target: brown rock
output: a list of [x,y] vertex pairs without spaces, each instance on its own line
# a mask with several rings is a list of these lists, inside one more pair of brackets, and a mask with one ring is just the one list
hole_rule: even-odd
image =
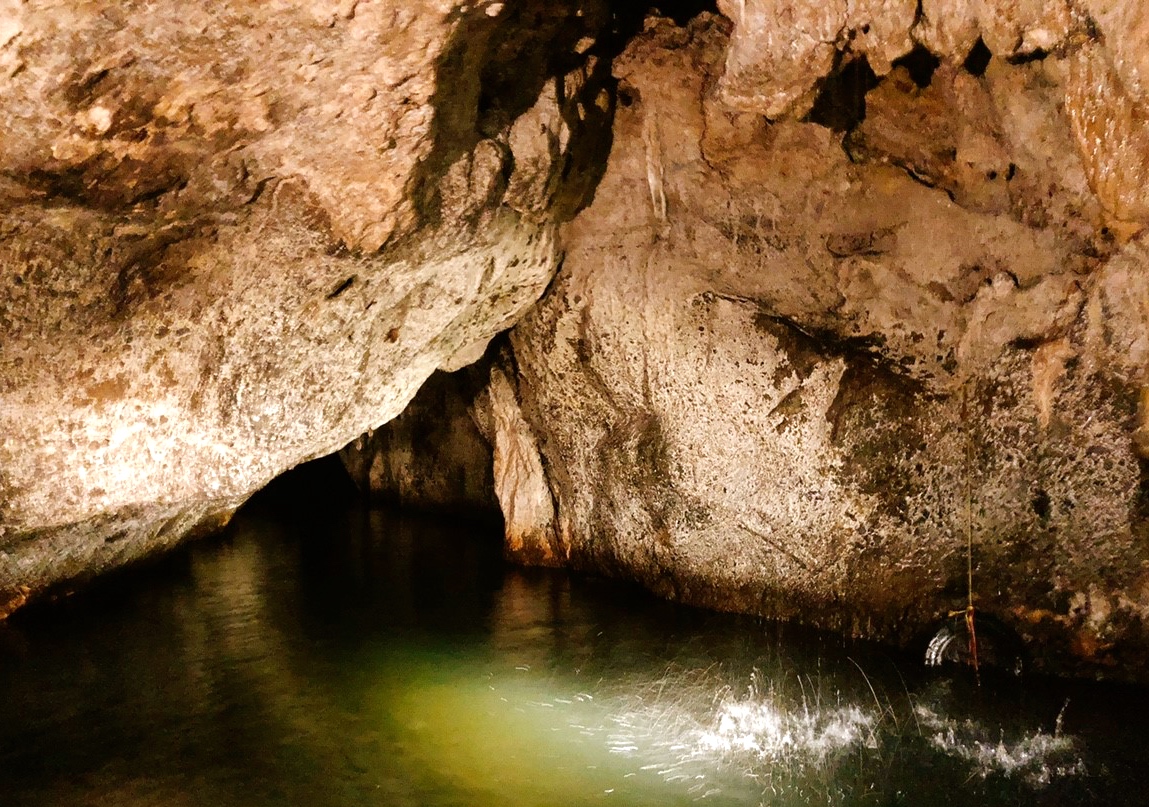
[[[1144,678],[1149,589],[1144,569],[1149,306],[1146,296],[1146,15],[1139,4],[1021,0],[721,1],[726,19],[704,13],[684,28],[653,17],[616,60],[610,57],[638,20],[602,3],[392,3],[316,0],[270,5],[224,2],[205,12],[174,2],[51,5],[0,0],[0,605],[4,612],[55,583],[127,562],[219,525],[254,490],[287,467],[337,448],[398,415],[433,370],[465,367],[528,311],[474,403],[445,387],[424,392],[431,412],[452,411],[435,438],[418,408],[348,460],[372,486],[435,502],[480,499],[489,478],[506,517],[509,555],[524,562],[572,565],[634,578],[667,596],[725,609],[789,617],[900,640],[965,600],[965,529],[973,534],[976,602],[1037,644],[1047,669],[1109,670]],[[474,432],[444,452],[473,417],[492,446],[491,460]]]
[[492,473],[492,451],[489,438],[481,432],[470,409],[477,383],[486,378],[472,367],[453,374],[437,372],[430,377],[400,415],[377,429],[361,436],[340,451],[340,458],[361,491],[375,498],[406,507],[443,513],[452,512],[474,517],[488,517],[499,513]]
[[1066,105],[1086,168],[1089,183],[1107,214],[1110,226],[1121,236],[1127,238],[1143,229],[1149,221],[1149,205],[1143,192],[1149,179],[1149,114],[1144,95],[1132,95],[1124,85],[1106,49],[1090,43],[1076,51],[1071,58],[1066,94]]
[[506,552],[512,560],[533,565],[554,566],[565,565],[569,558],[569,550],[563,544],[555,523],[555,505],[534,434],[520,410],[512,383],[501,369],[493,367],[485,405],[488,409],[494,444],[493,467],[496,491],[505,519]]
[[842,0],[820,3],[792,0],[780,3],[761,0],[720,0],[719,9],[734,22],[724,73],[717,89],[726,104],[741,111],[756,111],[772,119],[786,114],[803,115],[812,105],[817,82],[832,71],[842,53],[867,56],[873,69],[880,75],[888,71],[892,62],[913,47],[910,35],[917,4],[908,0],[873,0],[848,3]]
[[[609,103],[602,109],[609,66],[584,52],[605,21],[601,5],[586,4],[342,3],[317,1],[288,4],[223,3],[204,10],[181,3],[4,4],[0,20],[0,402],[0,601],[26,586],[35,593],[66,578],[89,575],[172,545],[200,524],[215,524],[271,478],[301,461],[333,451],[398,414],[431,372],[469,362],[542,293],[558,262],[553,222],[577,209],[588,191],[583,163],[609,144]],[[511,131],[522,113],[546,124],[560,145],[544,152],[511,143]],[[568,93],[540,92],[557,81]],[[546,188],[541,202],[523,189]]]
[[958,63],[965,59],[980,36],[993,54],[1004,58],[1027,55],[1039,51],[1051,51],[1060,46],[1080,24],[1069,3],[1062,0],[925,0],[922,5],[921,14],[914,28],[914,38],[932,51]]
[[[1097,229],[1061,226],[1089,201],[1080,170],[1053,187],[1058,200],[1042,223],[1027,213],[1031,192],[987,194],[955,162],[955,155],[932,147],[931,132],[964,155],[969,141],[987,143],[985,154],[1045,179],[1063,156],[1042,163],[1034,132],[1047,142],[1071,142],[1069,123],[1055,108],[1035,117],[1044,90],[1030,78],[978,80],[939,70],[938,87],[910,88],[895,70],[862,128],[869,151],[847,160],[839,137],[814,124],[774,123],[726,111],[712,90],[724,56],[722,27],[702,17],[685,31],[657,22],[615,62],[621,88],[632,100],[617,111],[614,150],[593,204],[566,227],[564,268],[542,301],[511,331],[520,406],[540,451],[557,510],[552,534],[547,511],[525,529],[562,537],[573,565],[634,579],[661,594],[701,605],[798,619],[865,635],[904,641],[966,600],[966,528],[972,526],[976,606],[1001,618],[1033,642],[1038,664],[1053,670],[1144,670],[1144,585],[1140,577],[1146,521],[1139,460],[1132,446],[1140,384],[1100,356],[1116,350],[1130,361],[1143,315],[1135,273],[1148,265],[1133,244],[1107,265],[1108,242]],[[1027,99],[1007,103],[998,87],[1033,87]],[[1057,617],[1031,624],[1015,614],[1047,612]],[[1090,309],[1103,309],[1098,334],[1089,327]],[[1079,594],[1094,604],[1088,614],[1072,605]],[[1085,649],[1080,636],[1105,637]],[[1033,66],[1006,67],[1032,77]]]

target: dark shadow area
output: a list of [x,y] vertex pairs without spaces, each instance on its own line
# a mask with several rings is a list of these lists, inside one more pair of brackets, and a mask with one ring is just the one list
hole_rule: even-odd
[[[564,3],[529,0],[507,5],[500,14],[489,16],[482,8],[459,12],[454,37],[436,66],[437,90],[431,102],[436,111],[435,145],[412,179],[411,197],[417,200],[425,220],[435,222],[442,216],[439,183],[454,162],[484,138],[496,138],[533,105],[547,83],[581,68],[588,73],[586,97],[592,100],[600,89],[607,89],[613,99],[613,85],[608,62],[614,51],[613,15],[604,0],[576,0]],[[605,113],[589,100],[583,107],[589,117],[571,137],[577,141],[582,136],[605,140],[609,149],[613,102]],[[514,164],[509,154],[505,168],[509,176]],[[591,48],[579,46],[588,39],[595,43]],[[593,164],[579,167],[593,172]],[[591,56],[598,58],[588,66]]]
[[940,59],[922,45],[916,43],[914,48],[908,53],[892,62],[894,67],[902,67],[906,69],[917,87],[926,88],[931,84],[934,73],[940,64]]
[[[548,83],[555,82],[563,115],[571,134],[569,143],[557,162],[553,202],[548,213],[558,221],[568,220],[589,203],[605,169],[611,145],[616,85],[610,63],[643,28],[644,19],[651,13],[663,14],[682,26],[703,12],[718,12],[714,0],[665,0],[661,2],[607,2],[603,0],[569,0],[563,3],[527,0],[510,4],[492,18],[480,7],[459,13],[455,35],[436,67],[438,88],[431,102],[436,111],[435,145],[414,176],[410,190],[426,222],[439,222],[443,216],[440,183],[450,166],[484,138],[501,139],[515,120],[532,108]],[[579,72],[583,75],[575,97],[563,97],[563,77]],[[507,154],[504,165],[507,181],[514,169],[513,155]]]
[[983,76],[992,58],[992,54],[980,36],[963,63],[963,68],[972,75],[979,77]]
[[854,128],[865,119],[866,111],[865,95],[879,83],[865,56],[860,56],[840,64],[820,82],[817,98],[805,120],[827,127],[836,132],[846,132]]
[[492,414],[486,394],[493,364],[497,363],[505,336],[495,338],[480,361],[452,373],[436,371],[424,383],[402,413],[384,425],[355,439],[337,453],[360,496],[376,505],[398,508],[406,512],[468,520],[502,530],[503,516],[495,491]]
[[1049,56],[1049,51],[1043,48],[1037,48],[1026,53],[1022,53],[1011,56],[1006,59],[1007,63],[1013,65],[1020,65],[1043,60]]
[[272,508],[299,514],[344,508],[358,501],[359,494],[354,482],[336,453],[303,463],[283,473],[251,497],[241,510],[251,508]]
[[[322,523],[318,529],[294,529],[285,535],[297,550],[298,603],[307,616],[301,626],[318,638],[333,635],[417,629],[431,629],[452,634],[481,632],[489,616],[493,597],[501,585],[506,568],[502,555],[502,529],[489,523],[459,516],[385,506],[349,508]],[[237,524],[237,528],[248,529],[248,524]]]

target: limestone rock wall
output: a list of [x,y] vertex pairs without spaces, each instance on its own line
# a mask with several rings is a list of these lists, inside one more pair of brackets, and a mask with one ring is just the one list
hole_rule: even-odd
[[[772,46],[795,18],[756,10],[748,0],[724,19],[702,15],[685,28],[657,19],[614,64],[619,83],[614,148],[593,204],[564,229],[564,267],[545,297],[511,332],[521,419],[511,428],[520,444],[533,441],[556,504],[553,530],[540,518],[537,541],[518,554],[562,554],[573,565],[640,581],[659,594],[711,607],[795,618],[862,635],[905,641],[966,600],[967,534],[972,538],[976,605],[1021,632],[1044,669],[1143,676],[1149,599],[1146,462],[1135,438],[1143,433],[1149,288],[1140,214],[1119,202],[1128,186],[1098,180],[1113,155],[1081,134],[1107,112],[1094,103],[1082,114],[1077,75],[1081,62],[1131,67],[1093,38],[1066,45],[1080,23],[1025,17],[1051,6],[1009,7],[1020,16],[974,16],[955,32],[889,3],[855,24],[870,27],[864,53],[882,49],[885,77],[866,95],[865,116],[841,133],[813,123],[762,117],[806,108],[785,76],[790,68],[815,92],[843,51],[828,59]],[[953,42],[924,76],[909,62],[894,63],[930,23]],[[979,35],[995,50],[987,66],[962,65]],[[1144,155],[1131,136],[1111,144],[1135,163]],[[1010,64],[1000,57],[1060,47],[1058,53]],[[815,37],[844,24],[838,16]],[[772,60],[751,71],[750,57]],[[792,15],[815,11],[793,3]]]
[[[0,616],[51,586],[111,568],[218,525],[252,492],[297,462],[335,451],[399,415],[431,373],[474,363],[496,334],[515,326],[477,394],[417,409],[382,436],[343,453],[368,484],[443,500],[452,490],[489,497],[482,440],[460,451],[452,425],[472,421],[490,447],[490,484],[506,519],[508,554],[524,562],[574,566],[636,579],[663,595],[719,608],[799,618],[861,634],[904,640],[965,598],[966,530],[972,538],[978,606],[1022,632],[1047,668],[1146,676],[1149,359],[1147,17],[1139,2],[996,0],[729,0],[677,24],[626,2],[295,0],[215,3],[0,0]],[[424,437],[451,450],[418,448]]]
[[101,2],[57,3],[4,0],[0,10],[0,615],[59,581],[94,574],[177,542],[198,526],[217,525],[254,490],[302,460],[327,454],[398,414],[433,370],[465,365],[539,297],[558,264],[554,223],[578,208],[594,187],[610,140],[610,71],[593,45],[611,18],[600,3],[310,1],[263,3]]

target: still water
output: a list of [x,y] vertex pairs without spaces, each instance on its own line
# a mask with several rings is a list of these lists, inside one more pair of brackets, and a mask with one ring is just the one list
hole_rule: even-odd
[[890,651],[745,619],[680,608],[616,584],[562,573],[504,568],[491,529],[353,508],[306,517],[296,509],[255,505],[239,515],[225,539],[195,546],[154,567],[125,574],[89,593],[17,615],[0,633],[0,805],[387,805],[887,805],[1144,804],[1149,797],[1148,701],[1144,691],[1050,681],[988,682],[979,689],[963,676],[929,673]]

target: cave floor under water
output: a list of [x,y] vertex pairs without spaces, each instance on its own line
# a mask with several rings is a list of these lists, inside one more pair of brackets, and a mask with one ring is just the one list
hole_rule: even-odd
[[422,805],[890,805],[1141,804],[1149,791],[1148,694],[1139,689],[1047,680],[974,684],[965,675],[930,672],[888,650],[750,619],[678,607],[615,583],[559,572],[504,567],[495,535],[487,528],[354,507],[313,515],[259,505],[242,510],[224,538],[196,545],[59,603],[22,612],[0,629],[0,805],[19,805]]

